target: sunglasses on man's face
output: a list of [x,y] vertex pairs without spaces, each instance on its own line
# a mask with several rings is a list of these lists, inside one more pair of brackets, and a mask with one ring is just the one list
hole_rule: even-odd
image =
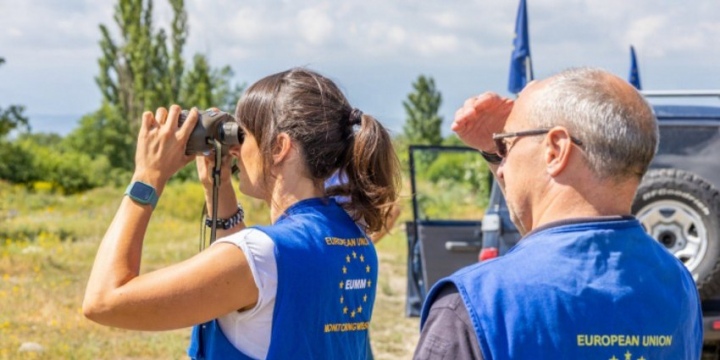
[[[536,129],[534,130],[529,130],[517,132],[507,133],[497,133],[493,134],[493,139],[495,143],[497,150],[497,155],[503,158],[507,157],[508,151],[508,146],[506,140],[507,139],[515,137],[531,136],[535,136],[547,134],[551,129]],[[579,146],[583,144],[580,140],[572,136],[571,137],[572,142]]]

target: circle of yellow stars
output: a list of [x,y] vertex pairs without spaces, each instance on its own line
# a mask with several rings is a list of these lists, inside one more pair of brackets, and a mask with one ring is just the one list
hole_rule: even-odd
[[[629,349],[624,355],[624,360],[632,360],[632,353],[629,352]],[[640,358],[636,358],[636,360],[648,360],[642,356],[638,357]],[[619,360],[618,358],[613,355],[609,360]]]
[[[355,316],[361,314],[363,310],[362,304],[356,308],[351,309],[346,306],[343,307],[343,314],[345,315],[349,314],[351,318],[355,318]],[[362,263],[364,263],[365,258],[363,254],[358,254],[354,251],[345,257],[346,263],[350,263],[354,260],[358,260]],[[343,265],[342,270],[343,275],[347,275],[348,269],[346,265]],[[366,273],[370,273],[371,269],[371,265],[366,265],[365,268]],[[372,280],[368,279],[366,283],[369,289],[372,285]],[[366,303],[368,299],[368,295],[364,294],[362,298],[364,303]],[[345,303],[344,295],[341,295],[339,300],[341,304]],[[339,281],[339,288],[342,289],[344,288],[344,281]]]

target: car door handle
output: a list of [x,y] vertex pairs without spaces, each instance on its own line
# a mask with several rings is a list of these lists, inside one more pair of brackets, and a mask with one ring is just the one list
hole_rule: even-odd
[[478,252],[482,246],[482,242],[472,241],[474,242],[466,241],[447,241],[445,245],[446,250],[454,252]]

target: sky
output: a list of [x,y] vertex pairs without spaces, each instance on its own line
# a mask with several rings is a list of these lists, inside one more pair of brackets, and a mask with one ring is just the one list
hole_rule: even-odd
[[[402,103],[412,89],[412,83],[421,74],[432,76],[442,96],[443,132],[448,133],[455,110],[469,97],[490,90],[508,96],[507,82],[518,0],[426,0],[337,0],[331,1],[291,0],[186,0],[190,31],[184,55],[189,62],[195,52],[207,53],[213,66],[231,65],[237,82],[250,84],[265,76],[297,66],[307,66],[335,80],[345,92],[353,106],[375,116],[396,133],[401,131],[404,118]],[[623,78],[628,78],[630,60],[629,45],[636,47],[643,88],[655,90],[682,89],[720,89],[720,0],[527,0],[532,58],[535,76],[540,79],[569,67],[586,66],[601,67]],[[0,56],[7,60],[0,68],[0,107],[16,104],[25,104],[34,132],[51,131],[67,134],[82,116],[100,107],[101,97],[94,80],[98,72],[100,23],[116,29],[112,19],[115,1],[79,0],[0,0]],[[154,0],[155,26],[167,28],[173,14],[166,0]]]

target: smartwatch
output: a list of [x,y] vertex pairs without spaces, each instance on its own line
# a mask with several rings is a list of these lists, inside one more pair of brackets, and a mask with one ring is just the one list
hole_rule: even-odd
[[140,181],[134,181],[126,188],[125,194],[129,197],[134,201],[140,204],[150,204],[152,207],[154,209],[158,201],[158,197],[155,188],[150,185]]

